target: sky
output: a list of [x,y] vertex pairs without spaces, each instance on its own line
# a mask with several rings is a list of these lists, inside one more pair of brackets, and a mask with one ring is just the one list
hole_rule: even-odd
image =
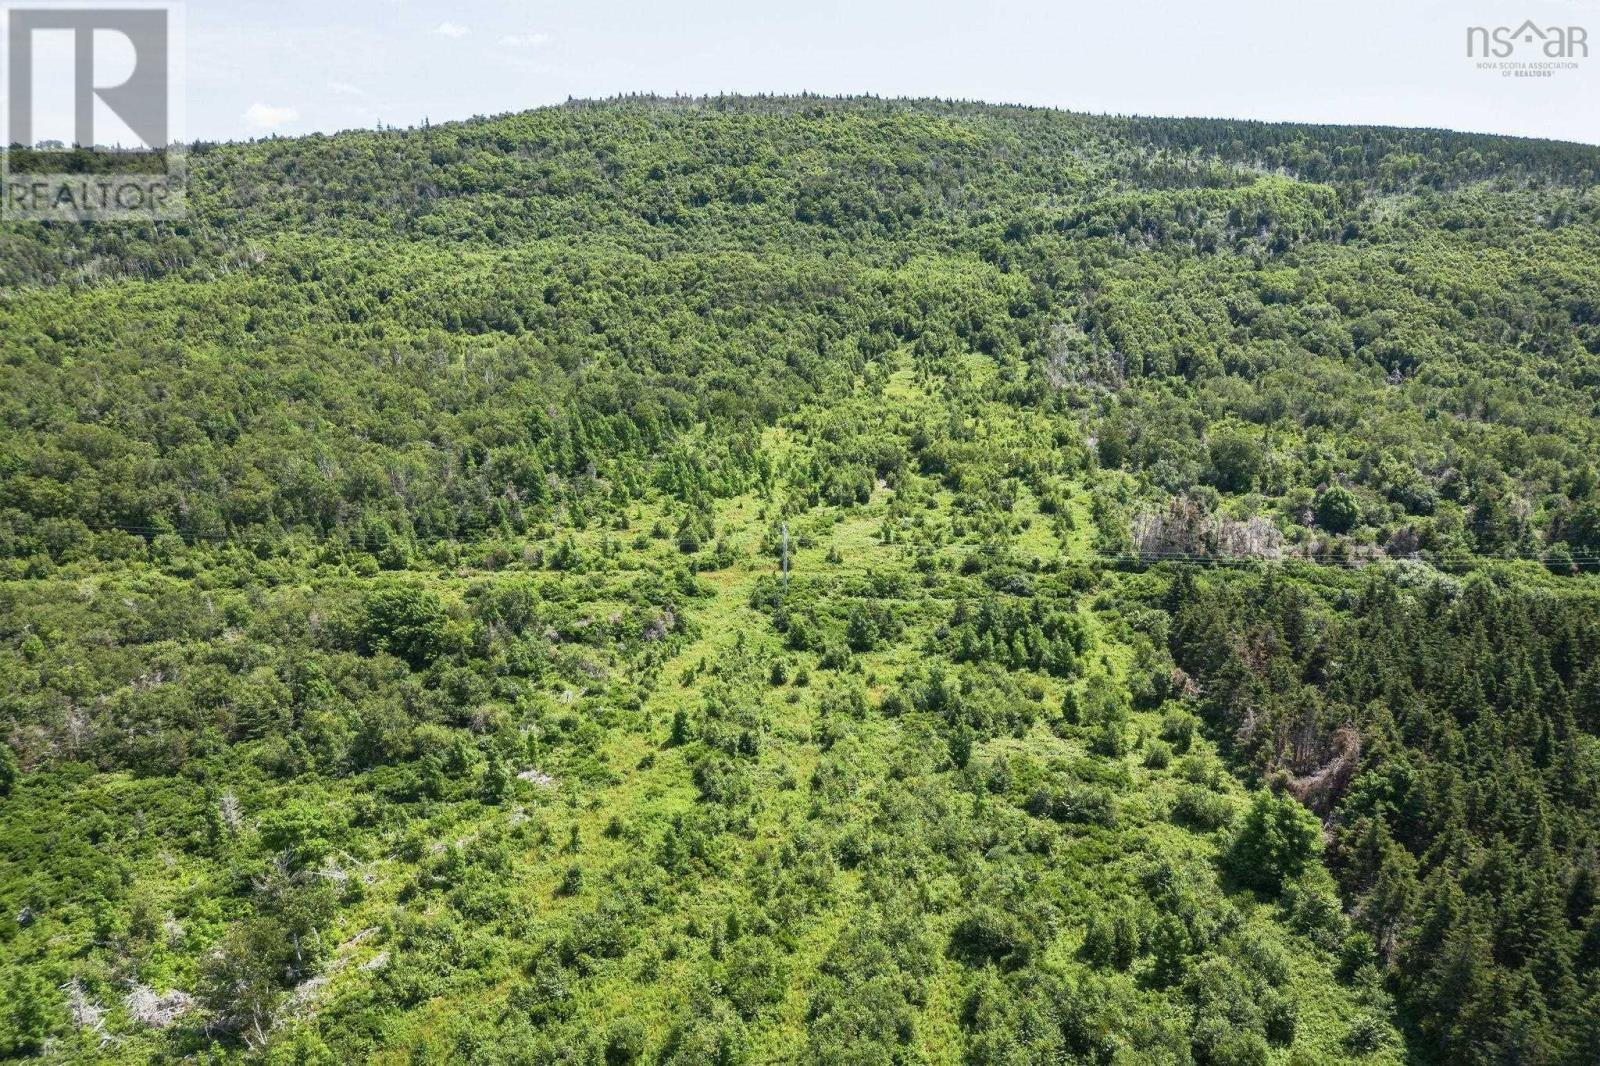
[[[580,0],[563,4],[481,0],[189,0],[185,5],[187,138],[218,140],[458,119],[622,93],[814,92],[962,98],[1117,114],[1180,115],[1435,127],[1600,142],[1600,0],[1229,0],[1177,3],[1138,0],[963,3],[946,0],[814,0],[803,4],[741,0]],[[1468,26],[1516,26],[1529,18],[1541,25],[1587,29],[1592,56],[1546,78],[1510,77],[1467,56]],[[1526,45],[1512,59],[1543,60]]]

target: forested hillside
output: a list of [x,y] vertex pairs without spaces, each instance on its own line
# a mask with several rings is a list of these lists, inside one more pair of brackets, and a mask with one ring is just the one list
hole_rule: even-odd
[[0,1056],[71,1061],[622,1063],[1585,1064],[1600,1060],[1600,148],[1436,131],[1115,118],[943,102],[806,98],[616,99],[445,125],[195,147],[189,220],[156,226],[0,226]]

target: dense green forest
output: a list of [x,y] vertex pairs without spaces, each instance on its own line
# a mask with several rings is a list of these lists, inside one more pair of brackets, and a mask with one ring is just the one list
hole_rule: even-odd
[[1600,148],[1441,131],[1105,117],[938,101],[636,97],[416,128],[194,147],[188,220],[144,226],[0,224],[0,1057],[82,1062],[693,1064],[1590,1064],[1600,1055]]

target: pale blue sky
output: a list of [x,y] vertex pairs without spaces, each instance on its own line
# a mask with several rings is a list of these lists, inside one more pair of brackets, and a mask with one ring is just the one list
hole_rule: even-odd
[[[765,4],[755,0],[589,0],[562,4],[475,0],[447,4],[412,0],[188,0],[188,136],[217,139],[454,119],[624,92],[871,92],[886,96],[929,95],[1048,105],[1097,112],[1192,115],[1431,126],[1600,142],[1600,0],[1228,0],[1218,3],[949,2],[945,0],[819,0],[804,4]],[[1549,79],[1511,79],[1477,67],[1466,55],[1467,26],[1519,24],[1525,20],[1590,29],[1592,58]]]

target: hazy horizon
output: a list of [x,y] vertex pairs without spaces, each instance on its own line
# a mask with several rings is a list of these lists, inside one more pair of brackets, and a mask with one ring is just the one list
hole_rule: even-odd
[[800,94],[956,99],[1109,114],[1432,128],[1600,144],[1600,56],[1592,55],[1547,77],[1523,78],[1481,68],[1465,53],[1469,26],[1578,26],[1600,45],[1600,0],[1533,0],[1513,8],[1473,0],[1461,5],[1310,2],[1287,9],[1258,0],[1228,0],[1201,10],[1136,0],[1113,9],[1081,4],[993,3],[977,8],[941,0],[863,4],[832,0],[754,10],[722,0],[669,7],[603,0],[580,7],[548,8],[496,0],[442,4],[412,0],[359,0],[336,7],[300,0],[192,0],[185,5],[188,115],[185,140],[225,140],[449,121],[647,91],[661,95]]
[[[1383,122],[1311,120],[1293,117],[1261,118],[1229,114],[1163,113],[1094,110],[1023,101],[923,95],[890,95],[864,90],[859,92],[825,93],[803,90],[787,91],[737,90],[715,93],[677,94],[640,90],[597,96],[574,96],[560,101],[444,118],[424,116],[430,126],[470,122],[579,104],[606,105],[634,100],[657,99],[692,104],[723,98],[746,100],[762,98],[793,99],[809,97],[827,100],[868,100],[909,104],[939,102],[971,106],[1046,111],[1099,118],[1218,121],[1272,125],[1305,125],[1338,128],[1375,127],[1419,131],[1435,130],[1450,133],[1576,144],[1600,148],[1600,141],[1434,125],[1407,125]],[[233,138],[191,138],[197,141],[216,144],[245,143],[260,139],[326,136],[379,130],[420,128],[422,120],[407,122],[387,122],[290,133],[280,132],[257,133]]]

